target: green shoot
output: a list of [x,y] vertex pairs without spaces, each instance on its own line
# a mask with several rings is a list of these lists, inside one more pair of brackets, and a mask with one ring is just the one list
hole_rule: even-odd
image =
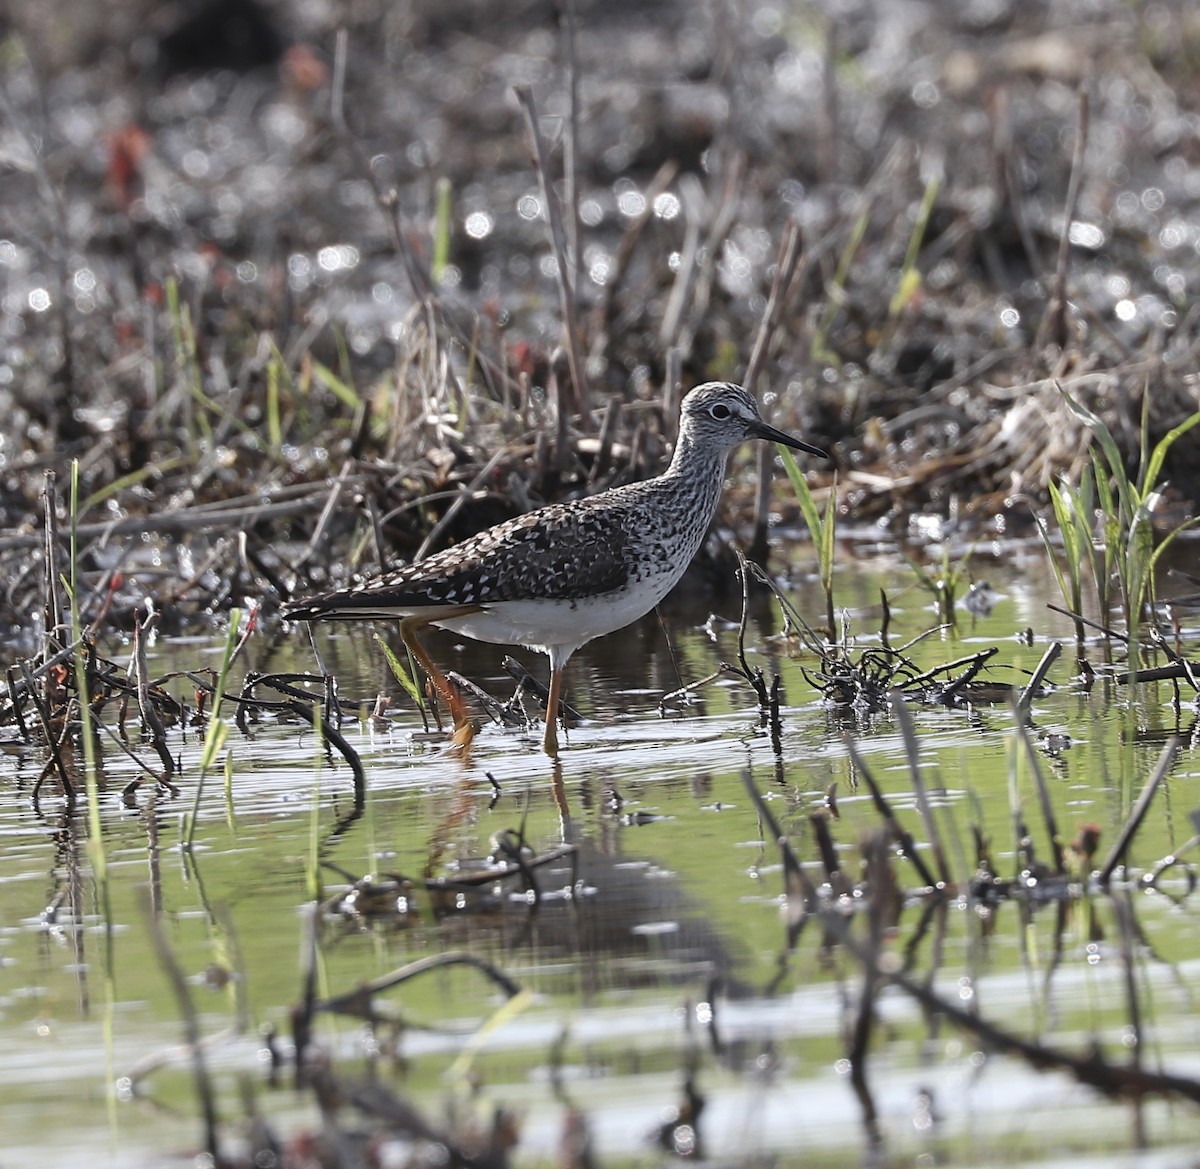
[[[1106,520],[1106,536],[1115,535],[1122,552],[1117,558],[1116,568],[1125,592],[1124,599],[1127,619],[1139,620],[1153,583],[1145,572],[1145,563],[1133,563],[1148,554],[1145,529],[1161,486],[1159,479],[1166,458],[1174,442],[1200,422],[1200,412],[1192,414],[1162,437],[1152,450],[1148,450],[1148,416],[1144,408],[1140,433],[1139,467],[1136,477],[1131,479],[1113,436],[1103,421],[1063,390],[1063,396],[1071,410],[1086,423],[1096,438],[1100,449],[1099,458],[1093,453],[1093,462],[1096,466],[1101,507]],[[1129,587],[1136,577],[1145,587],[1134,593]],[[1113,520],[1116,529],[1108,527]]]
[[967,567],[976,547],[977,543],[971,545],[957,564],[951,564],[949,548],[944,544],[936,575],[929,572],[925,567],[909,557],[904,557],[914,572],[920,585],[933,596],[936,605],[939,625],[955,627],[957,623],[956,616],[956,606],[959,589],[967,575]]
[[[1092,521],[1095,505],[1095,478],[1092,466],[1083,469],[1078,489],[1066,483],[1060,485],[1050,482],[1048,489],[1065,561],[1065,572],[1059,561],[1054,539],[1045,517],[1039,514],[1035,518],[1057,585],[1066,605],[1073,613],[1083,614],[1084,567],[1090,568],[1094,579],[1099,575],[1096,549],[1092,534]],[[1082,654],[1085,635],[1082,619],[1075,622],[1077,652]]]
[[237,644],[241,613],[237,607],[230,611],[229,626],[220,670],[211,703],[209,721],[202,750],[196,789],[183,846],[187,851],[191,851],[197,826],[206,773],[212,768],[228,737],[228,726],[219,713],[225,690],[230,667]]
[[814,333],[810,351],[812,360],[829,364],[840,365],[840,361],[836,354],[827,348],[826,341],[829,331],[845,299],[845,290],[851,266],[864,237],[870,220],[870,202],[865,201],[841,255],[834,279],[828,291],[828,298],[818,326]]
[[443,176],[435,182],[435,215],[432,256],[430,271],[431,278],[435,286],[441,283],[448,266],[451,234],[452,197],[452,187],[449,179]]
[[414,680],[414,676],[404,666],[391,648],[379,635],[375,634],[375,639],[382,649],[387,663],[393,675],[400,684],[410,696],[419,709],[424,709],[424,704],[420,688]]
[[319,362],[314,360],[312,364],[313,377],[319,384],[329,391],[349,410],[354,412],[360,409],[362,405],[362,398],[351,384],[337,375],[328,367]]
[[784,465],[818,556],[818,569],[826,604],[826,619],[830,640],[836,637],[833,597],[833,580],[836,525],[836,478],[829,493],[823,515],[818,513],[817,504],[790,449],[779,446]]
[[233,797],[233,750],[228,750],[225,755],[223,775],[224,785],[224,797],[226,813],[226,821],[231,833],[236,836],[237,828],[236,806]]
[[896,288],[890,303],[888,313],[890,319],[899,316],[922,288],[922,279],[917,263],[921,245],[928,227],[929,220],[941,186],[940,176],[932,176],[927,182]]
[[271,451],[277,455],[281,452],[283,441],[280,406],[280,379],[287,374],[283,359],[276,346],[272,344],[266,367],[266,420],[268,441]]
[[[209,407],[213,405],[204,393],[195,331],[190,312],[180,300],[178,282],[172,277],[166,281],[166,294],[177,370],[187,386],[189,396],[203,407]],[[204,408],[197,420],[205,440],[211,449],[213,436]]]
[[78,515],[85,515],[95,507],[124,490],[155,476],[161,475],[183,464],[185,460],[179,456],[161,458],[144,467],[112,480],[83,500],[79,507]]

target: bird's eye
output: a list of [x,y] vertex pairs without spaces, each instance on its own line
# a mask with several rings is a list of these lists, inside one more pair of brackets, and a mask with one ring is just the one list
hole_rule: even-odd
[[716,403],[710,407],[709,413],[711,417],[717,420],[725,420],[731,417],[731,411],[729,407],[721,403]]

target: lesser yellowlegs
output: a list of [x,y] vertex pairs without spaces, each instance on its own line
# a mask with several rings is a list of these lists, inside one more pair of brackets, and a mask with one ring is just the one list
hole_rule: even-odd
[[449,707],[460,732],[469,726],[463,701],[426,652],[417,635],[424,626],[435,625],[479,640],[539,649],[550,657],[551,673],[543,745],[548,755],[558,755],[557,719],[564,666],[575,651],[593,639],[626,626],[654,608],[677,583],[700,546],[717,509],[729,451],[744,439],[766,439],[825,458],[824,451],[765,424],[751,395],[733,383],[707,383],[683,399],[678,440],[668,469],[657,478],[616,487],[593,496],[547,506],[493,527],[414,564],[393,569],[353,587],[320,595],[285,607],[284,615],[290,620],[399,618],[403,639]]

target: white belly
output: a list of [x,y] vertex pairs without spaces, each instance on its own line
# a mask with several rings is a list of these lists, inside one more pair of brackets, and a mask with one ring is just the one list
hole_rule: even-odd
[[479,613],[433,622],[438,626],[484,641],[505,644],[518,644],[549,653],[562,661],[586,642],[630,624],[651,610],[662,598],[674,582],[666,577],[657,580],[640,582],[635,590],[621,590],[598,597],[576,599],[572,601],[535,599],[499,602]]

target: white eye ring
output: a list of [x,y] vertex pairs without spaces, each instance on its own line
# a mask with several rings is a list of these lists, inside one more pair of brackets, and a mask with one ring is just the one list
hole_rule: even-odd
[[716,403],[710,407],[709,412],[711,417],[717,420],[726,420],[732,416],[732,412],[729,407],[722,403]]

